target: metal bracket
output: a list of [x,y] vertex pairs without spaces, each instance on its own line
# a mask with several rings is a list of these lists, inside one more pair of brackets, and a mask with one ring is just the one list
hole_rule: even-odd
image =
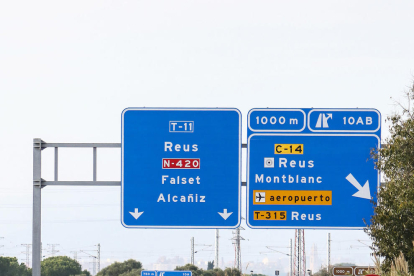
[[42,150],[46,148],[46,147],[43,146],[43,145],[45,142],[39,138],[35,138],[34,140],[33,138],[33,148],[40,148]]
[[40,180],[33,180],[33,186],[44,188],[44,187],[47,186],[42,184],[46,181],[45,180],[41,178]]

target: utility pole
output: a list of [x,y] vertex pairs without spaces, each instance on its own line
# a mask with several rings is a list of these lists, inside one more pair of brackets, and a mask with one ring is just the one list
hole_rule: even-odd
[[97,248],[98,246],[97,257],[97,271],[99,274],[100,270],[100,249],[101,251],[100,243],[98,243]]
[[330,233],[328,233],[327,236],[327,271],[329,274],[330,264],[330,254],[331,240]]
[[290,239],[290,272],[289,276],[293,276],[293,252],[292,243],[292,239]]
[[51,246],[51,256],[54,257],[56,253],[60,252],[54,248],[57,246],[59,246],[59,244],[48,244],[46,245]]
[[32,245],[33,244],[21,244],[21,245],[26,247],[26,251],[21,253],[25,253],[26,255],[26,266],[30,268],[30,249]]
[[214,268],[219,268],[219,229],[216,229],[215,232],[216,239],[215,240],[215,259]]
[[190,262],[193,266],[194,264],[194,237],[193,237],[189,240],[191,240],[191,260]]
[[[4,247],[4,245],[0,245],[0,248]],[[4,239],[4,237],[0,237],[0,239]],[[0,254],[1,257],[3,254]]]

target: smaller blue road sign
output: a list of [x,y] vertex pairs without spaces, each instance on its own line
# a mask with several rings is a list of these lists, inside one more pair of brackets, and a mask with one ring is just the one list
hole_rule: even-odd
[[192,272],[190,271],[157,271],[157,276],[192,276]]
[[247,225],[252,228],[319,228],[362,229],[374,214],[371,200],[376,201],[376,193],[380,182],[379,173],[370,157],[371,150],[380,147],[380,113],[374,109],[254,109],[249,112],[247,187]]
[[208,109],[128,108],[122,114],[122,223],[125,227],[144,228],[236,228],[240,223],[241,149],[241,113],[236,109]]
[[141,274],[141,276],[192,276],[192,272],[190,271],[142,271]]

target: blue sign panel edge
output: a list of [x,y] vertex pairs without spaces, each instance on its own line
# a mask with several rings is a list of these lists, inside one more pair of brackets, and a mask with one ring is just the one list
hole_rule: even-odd
[[[375,133],[380,130],[381,124],[381,116],[380,112],[376,109],[363,109],[365,108],[358,109],[360,108],[352,109],[321,109],[315,108],[317,109],[313,109],[308,113],[307,120],[307,125],[310,131],[313,132],[319,133],[324,132],[328,132],[332,133],[333,132],[354,133]],[[376,112],[378,115],[378,125],[376,129],[374,130],[333,130],[335,129],[329,130],[317,130],[313,129],[310,125],[310,119],[311,113],[315,112],[319,112],[318,111],[342,111],[353,112],[351,111],[360,112]]]
[[[122,111],[121,118],[121,223],[125,228],[134,229],[234,229],[240,226],[241,222],[241,188],[242,158],[242,115],[239,109],[235,108],[138,108],[140,107],[134,108],[126,108]],[[124,116],[127,111],[135,111],[133,110],[150,111],[158,110],[161,111],[235,111],[239,116],[239,172],[238,176],[239,180],[238,191],[238,223],[234,226],[230,227],[222,226],[201,226],[203,227],[195,226],[168,226],[164,225],[160,226],[129,225],[124,223],[124,200],[123,202],[124,195],[124,166],[123,162],[124,156]]]
[[[282,132],[286,132],[299,133],[303,131],[306,127],[307,123],[306,122],[306,113],[302,110],[304,109],[296,108],[290,108],[286,109],[278,108],[270,108],[266,109],[258,108],[252,108],[248,113],[247,117],[248,123],[247,121],[248,126],[248,130],[249,129],[253,132],[273,132],[277,133]],[[265,130],[255,129],[251,128],[250,123],[250,116],[253,111],[297,111],[303,113],[304,117],[304,124],[302,128],[298,130]]]
[[[250,219],[249,214],[249,202],[250,191],[249,187],[250,177],[249,173],[250,167],[249,159],[250,157],[250,139],[254,136],[275,136],[273,135],[282,136],[358,136],[373,137],[377,138],[378,142],[378,147],[380,147],[381,143],[380,139],[377,135],[373,134],[336,134],[314,133],[309,134],[293,133],[254,133],[248,137],[247,158],[247,169],[246,174],[247,172],[246,187],[246,223],[249,228],[254,229],[325,229],[330,230],[328,229],[345,230],[363,230],[365,227],[327,227],[329,226],[318,227],[314,226],[310,227],[304,226],[300,227],[296,226],[292,227],[293,226],[253,226],[249,224]],[[378,170],[377,187],[377,192],[380,186],[380,173]]]

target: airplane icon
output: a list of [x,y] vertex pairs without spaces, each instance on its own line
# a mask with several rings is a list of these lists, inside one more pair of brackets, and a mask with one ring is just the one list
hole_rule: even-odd
[[256,195],[255,202],[265,202],[265,192],[256,192]]

